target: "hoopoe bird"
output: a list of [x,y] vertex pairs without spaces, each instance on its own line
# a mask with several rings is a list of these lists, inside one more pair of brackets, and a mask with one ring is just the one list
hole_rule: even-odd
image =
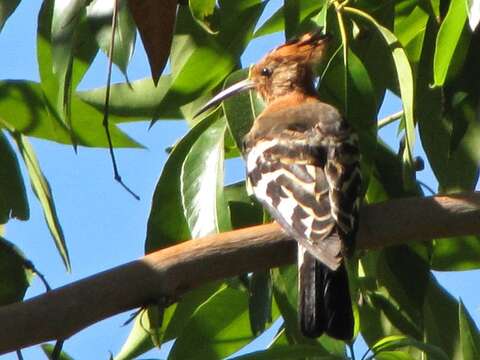
[[314,31],[278,47],[269,53],[259,62],[251,68],[249,78],[234,85],[218,94],[199,111],[202,112],[234,94],[247,89],[255,89],[265,102],[267,106],[255,120],[251,129],[244,139],[244,156],[246,160],[248,186],[256,197],[285,231],[298,242],[299,327],[306,337],[317,337],[324,333],[334,338],[349,341],[353,336],[354,323],[350,293],[344,259],[352,253],[357,229],[361,179],[357,136],[336,108],[320,100],[314,84],[313,67],[320,62],[326,50],[330,37]]

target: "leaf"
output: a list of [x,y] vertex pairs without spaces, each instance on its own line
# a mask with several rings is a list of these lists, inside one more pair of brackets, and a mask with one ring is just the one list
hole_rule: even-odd
[[382,352],[375,357],[376,360],[415,360],[415,358],[411,355],[405,352],[399,351],[384,351],[386,352]]
[[467,0],[468,7],[468,11],[469,25],[472,32],[474,32],[476,29],[480,21],[480,1],[478,0]]
[[0,131],[0,224],[4,224],[11,218],[15,218],[21,220],[27,220],[29,217],[29,206],[22,175],[19,166],[17,157],[9,142],[2,131]]
[[138,28],[148,59],[150,66],[153,82],[157,84],[169,57],[174,29],[175,19],[177,8],[177,0],[166,0],[162,1],[154,0],[144,0],[140,1],[134,0],[128,0],[128,5],[134,20]]
[[453,324],[459,324],[458,312],[459,313],[457,302],[432,276],[426,288],[426,297],[423,305],[424,327],[424,341],[430,344],[440,347],[446,354],[448,359],[457,360],[463,360],[461,345],[459,328]]
[[181,185],[180,181],[182,168],[185,160],[192,147],[200,136],[204,133],[216,119],[216,115],[214,114],[201,121],[188,132],[175,146],[165,164],[156,186],[152,201],[152,205],[147,226],[147,234],[145,248],[147,253],[192,238],[184,214],[181,195]]
[[[0,82],[0,124],[10,130],[26,135],[49,140],[65,144],[72,144],[70,134],[66,126],[56,114],[55,110],[51,108],[46,100],[40,84],[24,80],[9,80]],[[75,123],[74,135],[79,145],[98,147],[107,147],[108,144],[102,123],[103,115],[88,105],[79,100],[76,96],[72,96],[72,118]],[[109,125],[115,147],[142,147],[122,132],[114,125]]]
[[[244,145],[242,145],[244,136],[248,133],[252,126],[254,120],[260,113],[263,109],[264,105],[255,92],[243,92],[223,101],[222,105],[229,129],[236,143],[238,149],[241,151]],[[224,89],[248,77],[248,69],[243,69],[241,70],[237,70],[227,77],[224,84]]]
[[459,327],[460,339],[463,357],[463,359],[476,359],[480,358],[480,335],[477,327],[474,321],[471,316],[466,309],[462,301],[459,301]]
[[[262,26],[256,30],[254,36],[255,38],[284,30],[285,26],[284,8],[280,7]],[[300,22],[312,16],[316,13],[324,6],[325,2],[324,0],[320,1],[314,0],[306,0],[304,1],[299,1],[299,18]]]
[[43,174],[33,149],[27,139],[27,138],[19,134],[15,134],[14,138],[24,161],[30,178],[32,189],[39,201],[48,227],[58,251],[62,259],[67,271],[71,272],[71,266],[69,257],[62,228],[60,224],[56,210],[52,192],[48,181]]
[[[48,358],[50,360],[54,349],[54,345],[50,344],[42,344],[41,347],[44,353]],[[74,360],[72,359],[74,358],[69,355],[63,350],[62,350],[59,355],[58,360]]]
[[325,355],[325,351],[317,346],[309,345],[291,345],[287,346],[280,346],[260,351],[256,351],[248,354],[230,358],[232,360],[269,360],[273,359],[280,360],[284,359],[288,360],[300,358],[313,358],[317,360],[339,360],[345,358],[331,355]]
[[[395,64],[400,91],[404,111],[405,131],[405,135],[406,144],[403,158],[408,167],[411,168],[413,160],[413,148],[415,140],[415,126],[413,113],[414,105],[414,88],[412,71],[406,54],[404,50],[400,45],[394,34],[388,29],[379,24],[375,19],[366,13],[360,10],[344,6],[344,10],[359,17],[373,25],[382,36],[390,49]],[[404,178],[408,184],[406,184],[410,189],[413,185],[409,183],[407,174],[404,173]]]
[[170,306],[165,309],[162,323],[160,328],[152,330],[148,316],[143,312],[136,318],[134,324],[126,341],[123,345],[119,353],[115,356],[114,360],[120,360],[133,359],[155,347],[152,341],[152,331],[156,331],[162,338],[163,342],[171,340],[175,338],[180,334],[187,323],[198,307],[217,291],[219,287],[217,283],[211,283],[189,292],[182,297],[179,302]]
[[56,110],[70,130],[71,124],[69,105],[72,84],[71,79],[72,63],[74,44],[74,37],[81,18],[84,14],[85,8],[85,0],[54,0],[53,11],[51,21],[51,30],[50,34],[52,67],[53,73],[56,79],[57,91],[57,96],[54,102]]
[[435,239],[433,243],[431,258],[431,267],[433,270],[444,271],[460,271],[476,269],[480,269],[480,239],[476,236],[465,236],[453,238]]
[[223,194],[223,185],[224,181],[223,170],[224,155],[223,150],[224,146],[223,142],[226,125],[225,119],[221,117],[211,124],[199,137],[191,147],[183,162],[181,172],[181,194],[185,217],[189,226],[190,232],[193,238],[197,238],[231,229],[228,210]]
[[[218,36],[211,35],[201,29],[192,18],[189,10],[182,6],[179,7],[177,18],[176,34],[172,51],[172,84],[167,94],[164,98],[160,106],[168,106],[169,103],[174,102],[180,106],[191,102],[200,95],[218,86],[222,81],[235,67],[239,62],[241,54],[250,40],[256,23],[263,10],[265,3],[259,0],[223,1],[217,15],[219,32]],[[185,40],[184,33],[190,34]],[[181,41],[176,42],[179,36]]]
[[[154,118],[169,119],[181,119],[182,116],[179,110],[179,104],[175,102],[159,107],[171,84],[171,76],[168,75],[160,77],[155,86],[150,79],[143,79],[134,81],[129,84],[126,83],[114,84],[111,87],[109,111],[115,121],[126,121],[150,119]],[[85,91],[81,91],[77,93],[80,99],[103,113],[105,102],[105,87]]]
[[112,35],[112,19],[114,7],[116,2],[118,2],[117,19],[114,42],[113,56],[112,60],[126,76],[128,64],[132,56],[134,48],[136,36],[136,29],[135,24],[125,1],[111,0],[93,0],[86,9],[87,20],[92,27],[98,45],[107,56],[109,55]]
[[389,337],[382,339],[374,345],[371,349],[374,353],[376,358],[383,353],[407,347],[414,347],[422,351],[429,359],[444,360],[448,360],[447,355],[439,348],[435,346],[410,338],[403,336],[389,336]]
[[239,290],[223,287],[201,306],[192,317],[181,334],[177,339],[169,355],[168,359],[185,359],[189,358],[210,359],[217,359],[224,358],[233,353],[248,343],[252,338],[249,323],[247,305],[247,297],[245,293]]
[[442,86],[446,80],[455,52],[460,40],[467,16],[465,1],[452,1],[449,8],[446,16],[441,25],[437,36],[433,67],[434,73],[434,82],[436,86]]
[[2,306],[21,301],[24,297],[27,290],[31,282],[33,275],[30,269],[25,266],[28,261],[20,250],[13,244],[2,237],[0,237],[0,282],[2,285],[0,288],[0,305]]
[[225,187],[225,195],[230,211],[232,228],[237,229],[255,225],[263,224],[263,208],[258,202],[248,196],[245,186],[245,182],[242,181],[237,183],[232,184]]
[[20,0],[4,0],[0,2],[0,33],[3,28],[4,25],[7,20],[13,13],[17,7],[20,3]]
[[272,324],[272,284],[269,270],[261,271],[252,273],[250,277],[249,296],[249,316],[252,333],[257,336],[266,329],[267,324]]
[[211,28],[211,18],[214,13],[216,2],[215,0],[189,0],[189,7],[193,17],[205,30],[213,34],[217,32]]
[[283,12],[285,20],[285,35],[286,39],[291,39],[297,32],[300,20],[300,1],[296,0],[284,0]]

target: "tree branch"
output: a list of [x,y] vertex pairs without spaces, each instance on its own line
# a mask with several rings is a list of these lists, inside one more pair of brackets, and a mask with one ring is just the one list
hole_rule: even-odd
[[[285,235],[277,224],[267,224],[210,236],[185,242],[150,254],[143,258],[81,280],[20,303],[0,307],[0,353],[8,352],[23,347],[54,339],[65,339],[86,327],[110,316],[138,307],[165,296],[176,298],[191,289],[210,281],[256,270],[288,264],[295,260],[295,243]],[[464,235],[480,234],[480,192],[457,195],[402,199],[366,206],[362,209],[357,244],[358,249],[372,249],[406,242]]]

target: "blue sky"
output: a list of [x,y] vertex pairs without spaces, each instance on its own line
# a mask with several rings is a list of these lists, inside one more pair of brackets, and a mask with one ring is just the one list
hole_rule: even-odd
[[[72,260],[73,273],[67,274],[54,246],[35,197],[28,185],[28,193],[31,209],[31,219],[27,222],[13,221],[7,224],[5,237],[19,246],[47,278],[52,287],[57,287],[135,259],[143,255],[146,222],[149,212],[152,193],[166,158],[165,148],[171,146],[187,129],[185,123],[160,121],[149,131],[147,122],[122,125],[125,131],[146,146],[148,150],[116,150],[122,178],[141,196],[141,201],[136,201],[113,181],[110,159],[106,150],[81,148],[76,155],[72,147],[35,139],[31,139],[45,174],[50,181]],[[0,34],[0,79],[39,79],[35,53],[36,19],[41,0],[28,0],[21,3]],[[64,348],[76,359],[108,358],[108,350],[117,353],[129,332],[129,327],[122,327],[122,323],[128,318],[129,313],[116,316],[87,328],[67,341]],[[454,294],[462,298],[477,323],[480,324],[479,300],[474,287],[480,280],[479,270],[459,273],[436,273],[439,280]],[[257,61],[265,52],[284,40],[280,34],[254,41],[243,58],[243,66]],[[99,54],[80,87],[85,89],[104,85],[107,65],[105,55]],[[143,49],[138,41],[134,57],[128,71],[131,80],[149,76],[149,69]],[[227,182],[243,177],[243,168],[239,161],[227,164],[226,172]],[[400,109],[399,101],[391,98],[382,109],[380,118]],[[396,124],[381,131],[381,136],[392,144],[396,144]],[[428,168],[419,174],[420,179],[432,187],[437,188],[431,172]],[[36,278],[27,294],[27,298],[44,292],[44,288]],[[42,358],[37,347],[24,350],[25,359]],[[276,0],[269,3],[269,13],[282,2]],[[124,81],[117,70],[114,75],[114,81]],[[15,359],[14,354],[0,356],[0,359]],[[155,350],[149,356],[162,357]],[[416,151],[425,158],[421,148]]]

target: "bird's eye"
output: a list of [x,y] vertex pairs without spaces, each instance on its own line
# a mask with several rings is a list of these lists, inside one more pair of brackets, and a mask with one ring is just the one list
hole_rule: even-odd
[[261,73],[261,75],[267,77],[271,76],[272,72],[269,68],[262,68]]

